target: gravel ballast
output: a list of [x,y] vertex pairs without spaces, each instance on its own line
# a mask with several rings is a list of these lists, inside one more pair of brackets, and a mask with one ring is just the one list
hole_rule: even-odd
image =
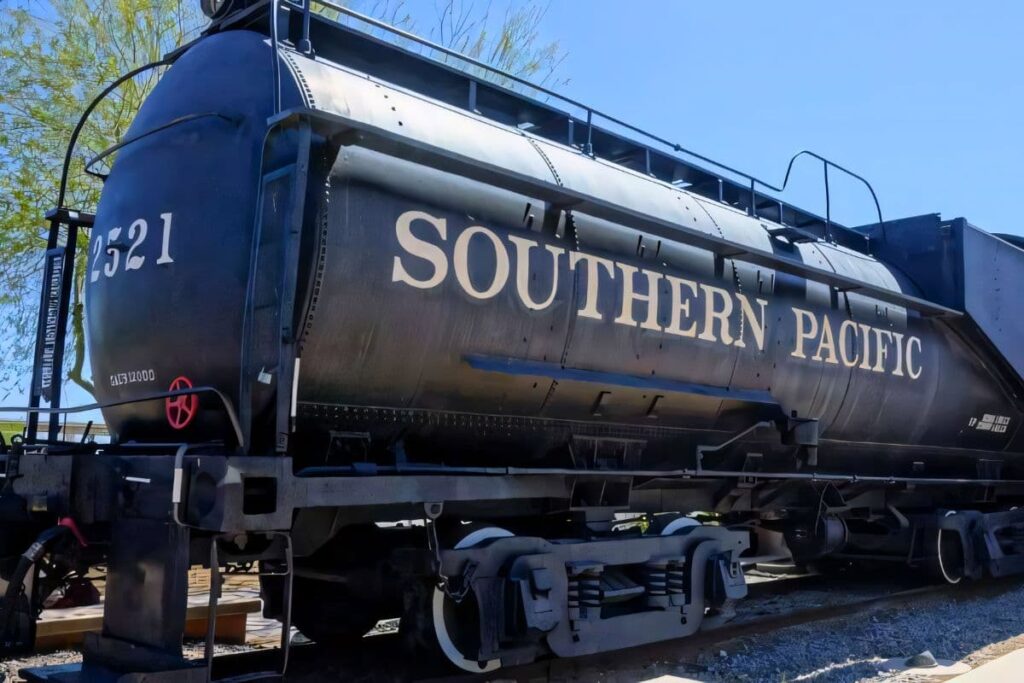
[[[892,668],[892,663],[927,650],[940,660],[963,661],[974,667],[1024,645],[1024,583],[1000,583],[983,594],[969,589],[958,596],[956,591],[898,600],[861,613],[775,629],[770,632],[725,639],[697,648],[685,641],[659,646],[657,653],[630,651],[612,653],[599,659],[555,660],[549,663],[548,681],[600,681],[609,683],[645,681],[668,675],[713,683],[740,681],[746,683],[852,683],[856,682],[927,683],[944,679],[925,675],[912,675]],[[755,615],[819,606],[842,605],[841,595],[851,593],[836,586],[831,590],[798,591],[784,598],[756,598],[739,602],[737,624]],[[79,661],[80,653],[70,651],[38,655],[15,661],[0,662],[0,681],[15,681],[18,668]],[[199,656],[202,644],[190,643],[191,656]],[[493,680],[511,680],[499,670]],[[217,647],[220,653],[238,649]]]
[[972,666],[1024,645],[1024,586],[1019,585],[1005,592],[977,597],[959,597],[949,594],[912,601],[897,607],[884,607],[870,613],[788,627],[772,633],[743,637],[718,644],[714,651],[702,652],[695,663],[705,671],[689,675],[700,680],[719,681],[847,683],[874,681],[904,682],[933,680],[930,676],[911,675],[890,669],[892,659],[903,659],[927,650],[940,660],[965,661]]

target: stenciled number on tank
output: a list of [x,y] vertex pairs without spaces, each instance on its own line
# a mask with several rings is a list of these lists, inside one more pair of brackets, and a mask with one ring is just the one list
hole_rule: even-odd
[[110,375],[109,379],[109,383],[111,387],[123,386],[129,384],[154,382],[156,378],[155,370],[150,368],[120,372],[116,372]]
[[[126,230],[121,226],[112,227],[106,233],[98,232],[94,239],[92,247],[92,267],[90,273],[90,282],[95,283],[103,276],[110,278],[120,273],[143,269],[150,259],[141,252],[149,234],[149,224],[145,218],[138,218],[132,222]],[[170,253],[173,213],[164,213],[160,215],[162,225],[159,256],[154,260],[157,265],[169,264],[175,262]]]

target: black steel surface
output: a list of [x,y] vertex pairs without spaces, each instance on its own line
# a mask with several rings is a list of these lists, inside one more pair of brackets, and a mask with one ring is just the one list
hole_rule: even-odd
[[[663,189],[585,157],[575,160],[549,142],[494,128],[474,118],[287,53],[282,88],[285,107],[313,105],[317,142],[307,155],[298,150],[300,116],[281,115],[266,137],[270,54],[257,34],[231,30],[202,40],[178,58],[134,125],[111,173],[97,220],[89,276],[90,343],[101,400],[125,399],[168,388],[175,378],[217,387],[239,403],[252,450],[327,448],[329,430],[368,432],[374,449],[402,446],[413,460],[522,465],[550,457],[572,439],[624,424],[646,441],[645,466],[679,467],[681,453],[732,434],[773,412],[819,420],[825,464],[844,441],[998,451],[1010,449],[1022,413],[997,372],[944,321],[917,315],[956,312],[927,301],[896,268],[826,243],[791,243],[765,235],[764,220],[721,211],[677,189]],[[170,427],[158,401],[110,409],[106,416],[119,438],[223,438],[224,415],[204,399],[198,418],[181,431]],[[100,240],[146,216],[151,234],[134,255],[146,261],[129,272]],[[481,432],[459,427],[459,414],[545,420],[552,428],[539,433],[513,428]],[[479,140],[480,159],[437,144],[462,124],[464,140]],[[685,279],[687,312],[675,325],[670,276]],[[663,217],[662,195],[692,212],[691,226]],[[407,247],[443,254],[444,277],[425,288],[433,263]],[[606,199],[583,187],[587,172],[622,186],[600,185],[620,199]],[[517,150],[502,169],[485,136]],[[418,109],[407,116],[432,115],[428,123],[387,112],[387,101]],[[1008,421],[999,432],[970,427],[987,414]],[[646,311],[649,282],[657,282],[658,310]],[[334,112],[347,97],[362,111],[342,117]],[[412,418],[426,410],[439,415],[438,423],[424,425]],[[314,178],[303,184],[298,171],[308,155]],[[167,259],[161,241],[167,215],[172,215]],[[623,314],[626,277],[636,298]],[[126,370],[144,381],[119,383]]]

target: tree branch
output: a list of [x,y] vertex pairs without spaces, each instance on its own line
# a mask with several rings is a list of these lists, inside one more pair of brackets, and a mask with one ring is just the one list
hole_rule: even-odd
[[84,305],[82,301],[82,290],[84,286],[84,269],[76,269],[83,274],[75,277],[74,298],[71,313],[71,323],[74,358],[73,364],[68,373],[68,379],[86,391],[91,395],[95,395],[94,382],[84,379],[83,374],[86,352],[84,322]]

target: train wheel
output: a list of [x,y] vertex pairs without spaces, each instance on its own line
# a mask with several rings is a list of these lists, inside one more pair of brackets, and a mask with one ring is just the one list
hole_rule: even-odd
[[[479,609],[475,594],[471,591],[458,602],[433,583],[429,592],[419,600],[416,610],[425,619],[403,618],[400,627],[405,630],[416,629],[420,633],[412,635],[416,642],[427,651],[428,655],[446,665],[472,673],[484,673],[494,671],[501,666],[500,660],[478,661],[475,657],[480,648],[480,632]],[[456,549],[471,548],[494,540],[514,536],[510,531],[498,527],[477,525],[460,526],[444,545]]]
[[[964,555],[963,545],[959,533],[954,531],[946,530],[939,528],[937,535],[937,564],[941,576],[948,584],[957,584],[961,582],[965,574],[966,559]],[[947,511],[946,517],[956,514],[955,511]]]

